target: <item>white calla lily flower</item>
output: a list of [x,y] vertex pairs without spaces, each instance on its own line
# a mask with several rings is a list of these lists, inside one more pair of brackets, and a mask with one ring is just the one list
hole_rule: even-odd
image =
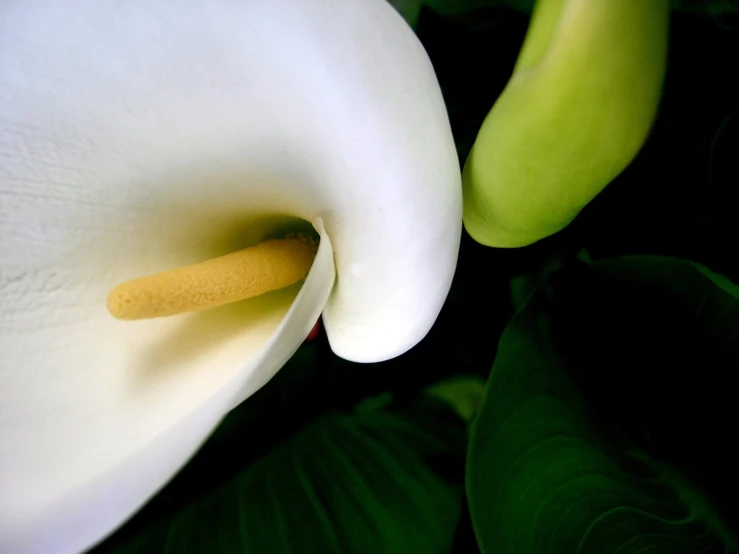
[[[448,292],[455,267],[462,222],[460,171],[443,100],[429,59],[410,28],[385,0],[100,0],[29,0],[0,6],[0,464],[0,552],[66,554],[86,549],[118,527],[180,469],[229,410],[262,387],[297,349],[321,313],[332,349],[340,356],[357,362],[376,362],[399,355],[416,344],[430,329]],[[321,241],[305,281],[254,298],[202,311],[139,321],[118,321],[105,310],[108,291],[122,281],[211,259],[255,244],[300,220],[314,227]]]

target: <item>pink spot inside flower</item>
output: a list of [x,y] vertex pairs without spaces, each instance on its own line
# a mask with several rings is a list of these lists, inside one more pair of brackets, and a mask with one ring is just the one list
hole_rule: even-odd
[[306,342],[311,341],[317,338],[320,332],[321,324],[321,319],[319,318],[314,325],[312,329],[308,335],[305,340]]

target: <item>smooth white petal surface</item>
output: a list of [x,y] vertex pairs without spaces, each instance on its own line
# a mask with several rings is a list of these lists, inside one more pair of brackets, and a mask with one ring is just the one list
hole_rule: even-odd
[[113,320],[105,310],[106,291],[122,280],[197,262],[254,243],[278,228],[283,213],[309,221],[322,218],[334,249],[338,278],[324,314],[331,345],[339,355],[358,361],[375,361],[401,354],[424,336],[437,316],[452,279],[461,229],[461,187],[456,155],[438,85],[426,54],[405,23],[384,0],[98,0],[30,0],[0,3],[0,426],[0,552],[72,552],[98,539],[140,505],[182,465],[229,408],[266,382],[310,330],[333,280],[324,269],[315,274],[319,290],[309,292],[309,278],[295,304],[296,287],[231,306],[169,319],[126,323]]
[[[322,239],[313,265],[304,284],[232,305],[175,318],[146,321],[144,334],[136,324],[101,318],[90,324],[70,325],[63,334],[53,329],[38,337],[47,347],[34,354],[14,349],[3,333],[2,350],[30,373],[34,365],[53,368],[58,373],[51,388],[41,382],[28,385],[30,375],[11,375],[12,368],[2,357],[2,425],[0,435],[0,553],[75,553],[103,537],[171,478],[219,422],[225,413],[267,383],[301,344],[320,315],[334,283],[335,274],[331,244],[320,219],[315,222]],[[102,341],[107,346],[88,353],[87,367],[74,367],[74,360],[65,358],[65,342]],[[41,392],[46,403],[40,403],[33,398]],[[5,392],[13,390],[21,395],[13,397]],[[125,371],[109,371],[123,365]]]

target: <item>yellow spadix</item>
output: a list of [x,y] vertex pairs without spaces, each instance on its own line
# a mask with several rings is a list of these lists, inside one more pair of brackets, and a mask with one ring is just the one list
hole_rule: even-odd
[[305,278],[309,271],[317,250],[317,243],[309,237],[300,235],[268,240],[254,246],[200,263],[124,282],[115,287],[108,296],[107,305],[109,312],[118,319],[135,320],[169,316],[219,306],[253,297],[289,286]]

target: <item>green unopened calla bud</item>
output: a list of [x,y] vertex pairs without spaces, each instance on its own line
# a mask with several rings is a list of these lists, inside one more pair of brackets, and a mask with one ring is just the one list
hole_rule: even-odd
[[483,123],[464,169],[464,224],[471,236],[480,243],[496,247],[521,247],[562,230],[613,179],[629,164],[644,143],[657,112],[666,65],[669,9],[667,0],[538,0],[524,44],[510,81]]

